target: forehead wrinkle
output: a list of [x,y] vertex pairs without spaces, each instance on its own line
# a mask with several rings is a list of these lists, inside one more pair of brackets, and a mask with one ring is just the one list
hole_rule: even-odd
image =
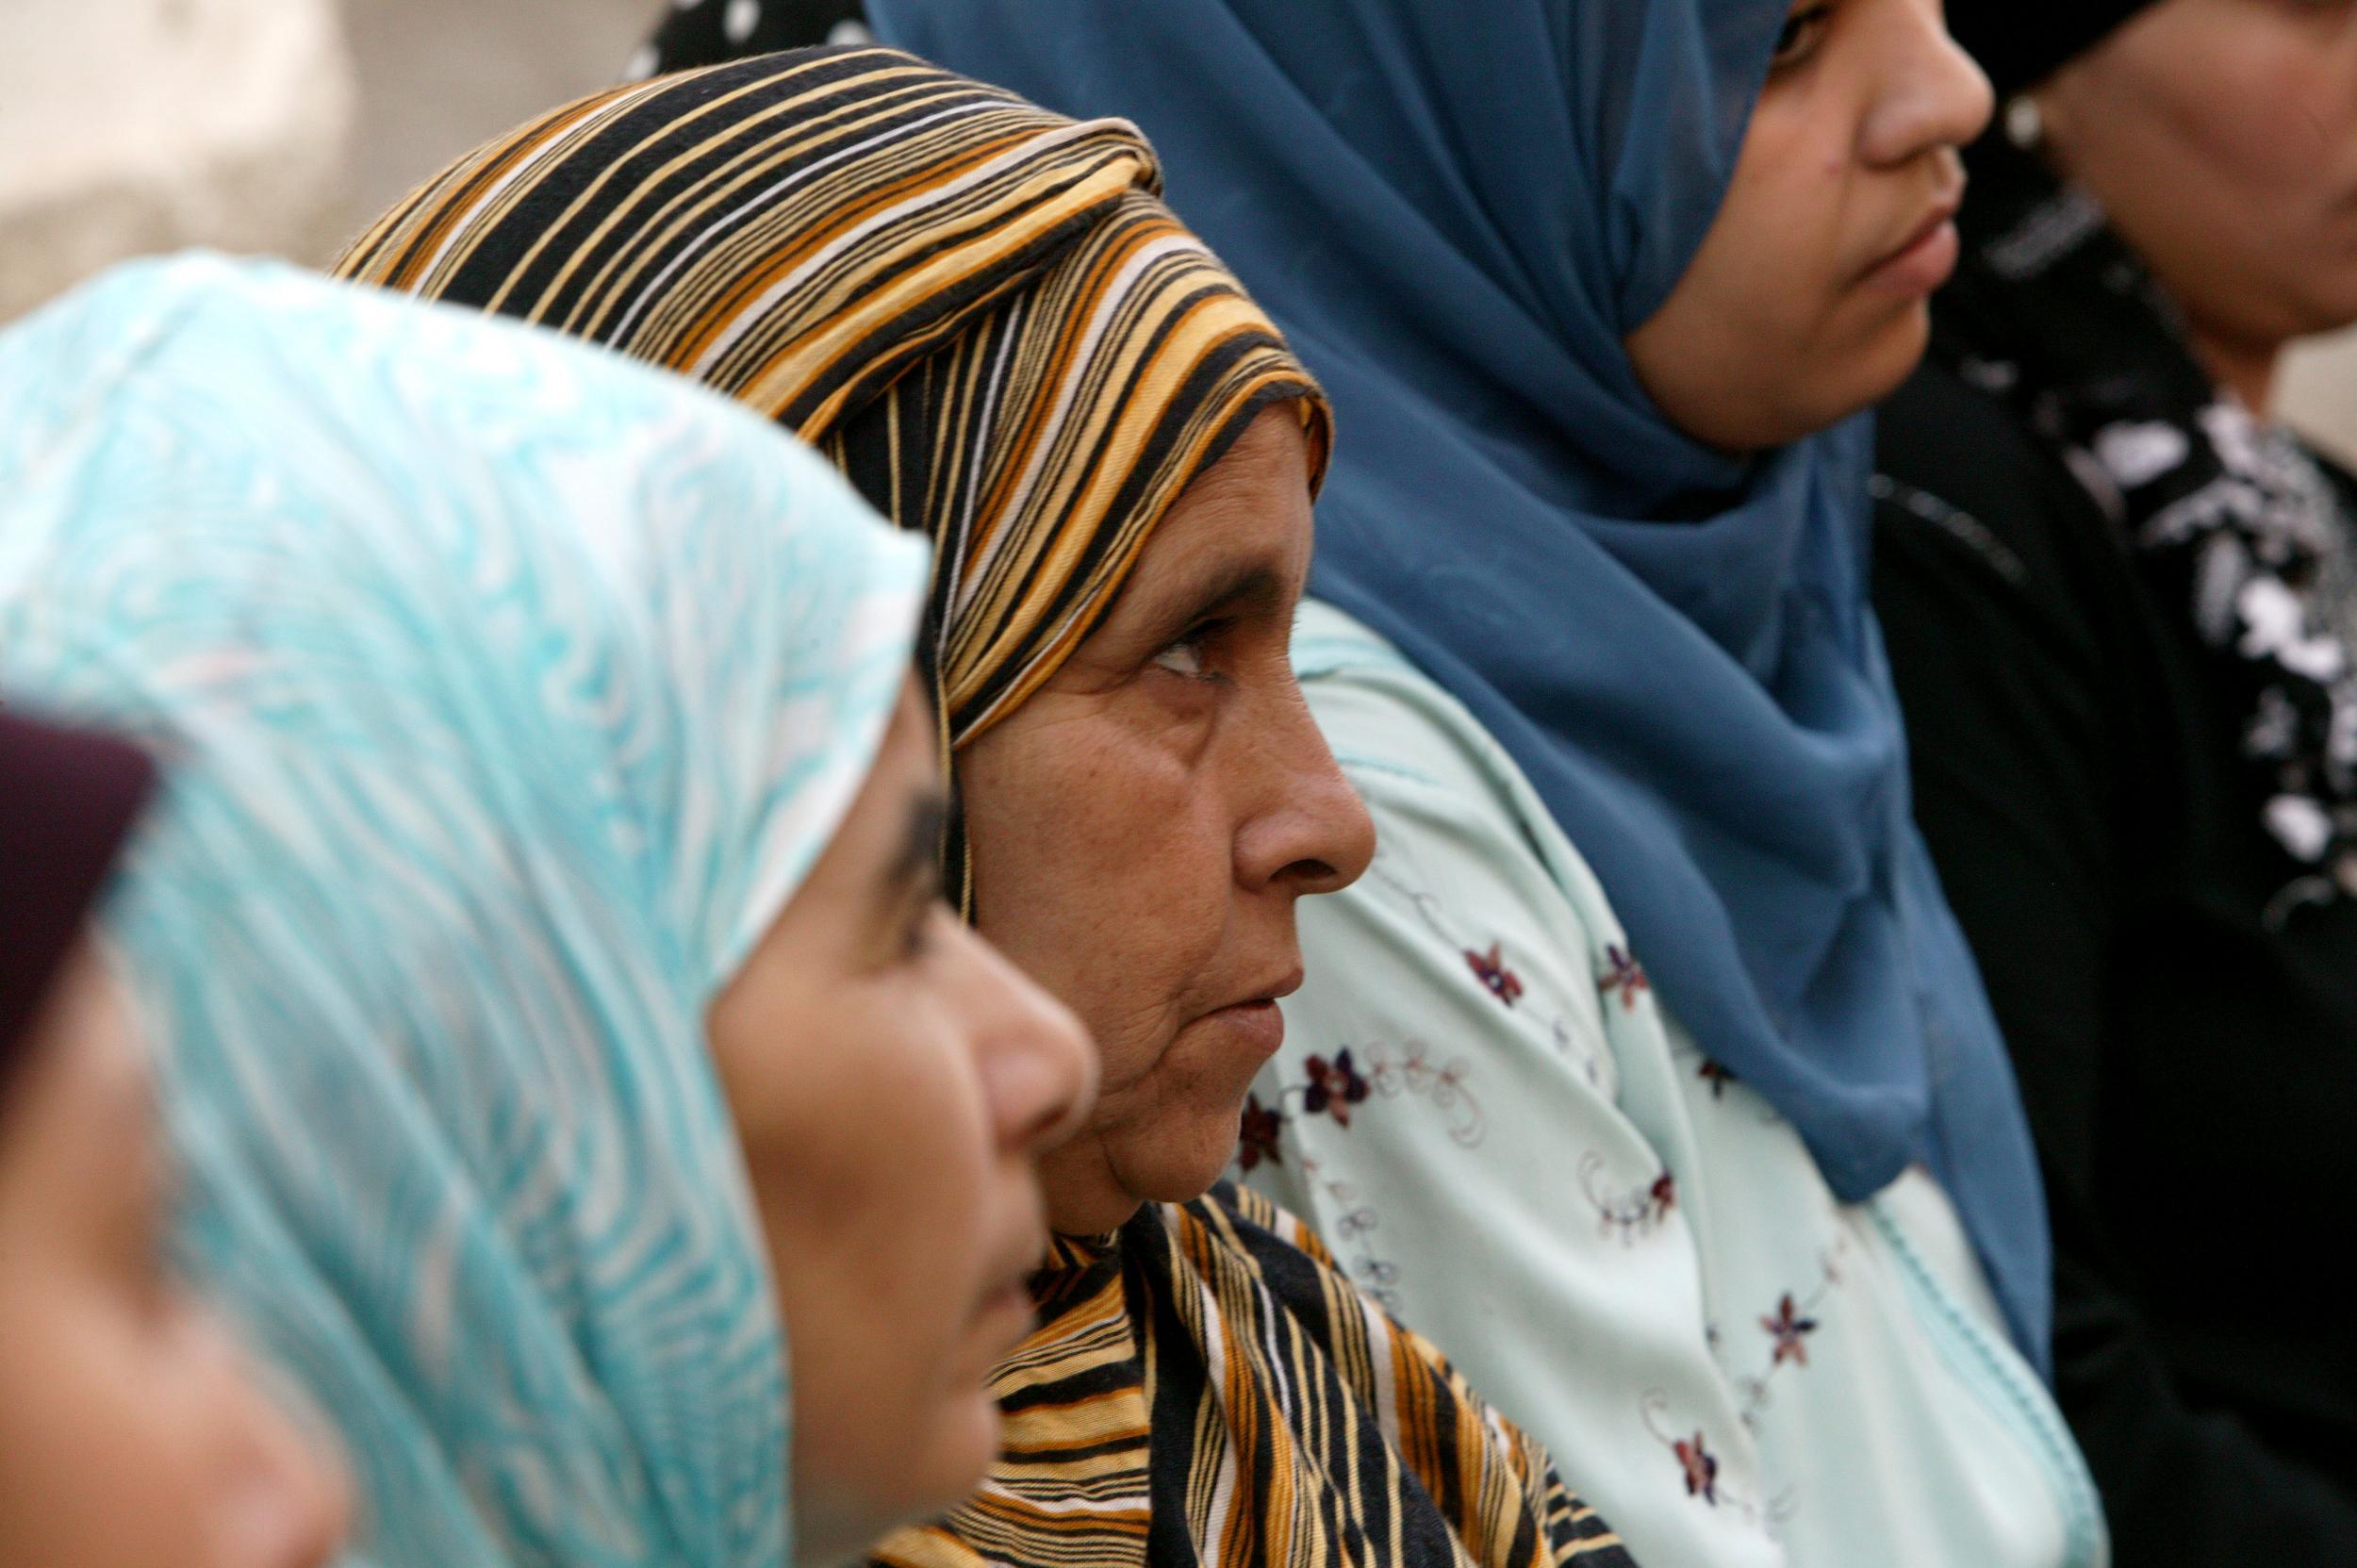
[[1214,610],[1228,609],[1253,615],[1274,615],[1286,607],[1294,592],[1285,574],[1268,559],[1258,555],[1207,564],[1166,584],[1137,586],[1147,573],[1135,573],[1108,610],[1104,624],[1110,626],[1127,610],[1147,619],[1152,626],[1174,633]]

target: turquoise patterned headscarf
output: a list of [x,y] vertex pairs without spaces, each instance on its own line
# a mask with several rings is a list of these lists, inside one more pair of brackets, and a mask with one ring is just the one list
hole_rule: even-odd
[[171,779],[108,916],[157,1041],[167,1119],[187,1166],[190,1258],[341,1428],[367,1497],[358,1560],[403,1568],[775,1568],[788,1560],[786,1377],[782,1333],[751,1200],[703,1032],[705,1008],[805,876],[865,777],[909,659],[926,569],[920,543],[878,524],[826,464],[717,396],[553,336],[262,267],[201,258],[127,268],[0,338],[0,687],[47,712],[124,731],[165,757]]

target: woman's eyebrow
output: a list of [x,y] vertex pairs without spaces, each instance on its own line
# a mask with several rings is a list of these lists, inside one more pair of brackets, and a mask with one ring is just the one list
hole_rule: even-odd
[[1156,630],[1175,636],[1208,616],[1222,611],[1244,615],[1274,615],[1286,609],[1294,596],[1291,586],[1276,567],[1263,559],[1228,561],[1207,572],[1200,583],[1179,586],[1169,595],[1166,608],[1153,616]]

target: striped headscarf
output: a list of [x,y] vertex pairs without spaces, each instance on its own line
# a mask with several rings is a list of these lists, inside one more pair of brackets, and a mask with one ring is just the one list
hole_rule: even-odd
[[1102,615],[1172,501],[1264,407],[1284,401],[1298,410],[1321,477],[1329,442],[1326,402],[1266,318],[1162,202],[1153,152],[1126,121],[1074,122],[893,51],[850,47],[767,56],[607,91],[558,109],[466,156],[387,213],[343,256],[340,275],[519,317],[686,373],[741,401],[819,447],[881,511],[937,541],[930,649],[951,745],[968,742],[1045,683]]
[[881,526],[827,466],[718,398],[554,338],[267,267],[203,259],[126,269],[0,338],[0,675],[28,704],[129,735],[169,761],[167,795],[136,845],[107,919],[156,1040],[166,1120],[186,1166],[190,1260],[339,1426],[364,1485],[363,1561],[386,1568],[778,1568],[788,1560],[786,1365],[763,1241],[704,1031],[705,1009],[806,875],[865,778],[909,662],[925,569],[917,543]]

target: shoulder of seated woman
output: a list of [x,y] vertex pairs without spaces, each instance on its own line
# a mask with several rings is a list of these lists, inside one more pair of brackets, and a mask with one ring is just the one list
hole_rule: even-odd
[[1256,1270],[1265,1273],[1272,1263],[1285,1269],[1303,1264],[1330,1273],[1334,1262],[1325,1244],[1310,1226],[1258,1191],[1224,1178],[1200,1197],[1187,1201],[1153,1204],[1142,1216],[1169,1234],[1183,1255],[1195,1252],[1187,1239],[1208,1235],[1215,1245],[1248,1261]]
[[1875,493],[1877,549],[1906,552],[1909,545],[1925,543],[1945,560],[1970,560],[2018,589],[2029,591],[2096,569],[2115,569],[2125,556],[2116,527],[2069,472],[2058,452],[2035,435],[2015,410],[1994,395],[1969,385],[1945,366],[1926,363],[1877,410]]

